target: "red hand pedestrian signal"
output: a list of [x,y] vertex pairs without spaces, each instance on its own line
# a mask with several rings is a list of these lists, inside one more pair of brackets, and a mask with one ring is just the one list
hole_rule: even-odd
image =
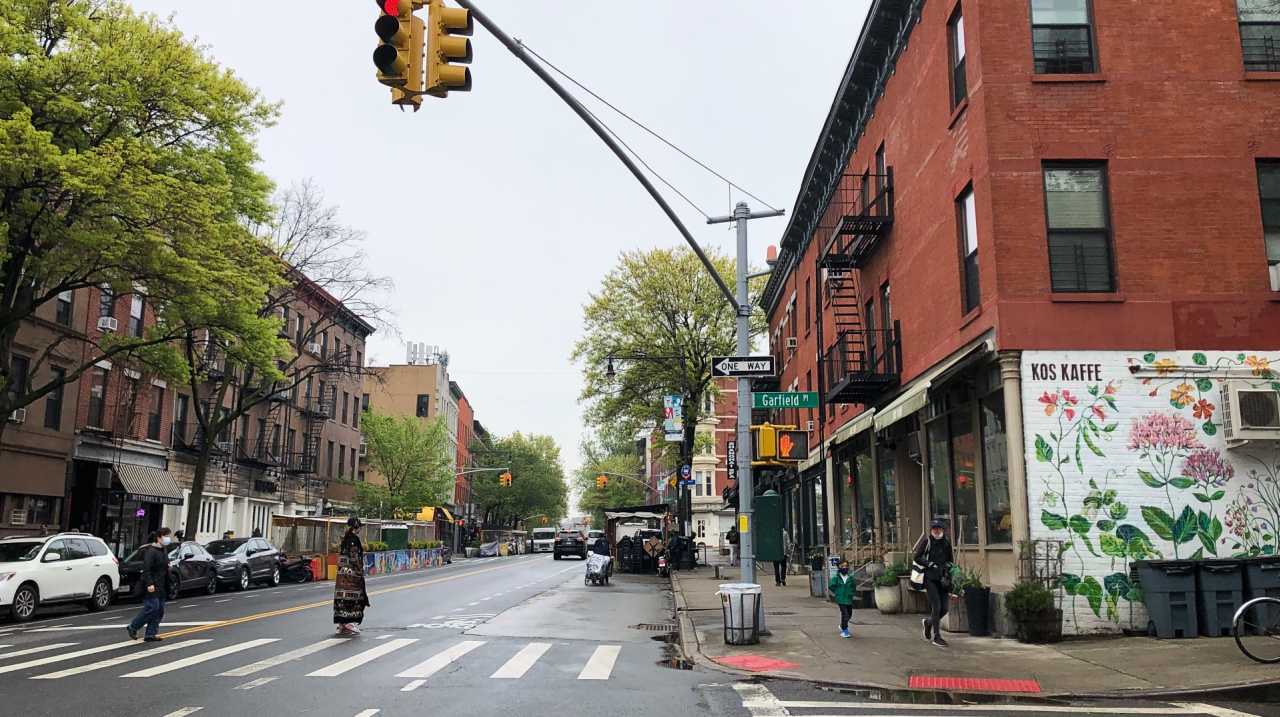
[[783,433],[779,441],[779,455],[782,457],[789,457],[791,454],[794,447],[794,442],[790,435]]

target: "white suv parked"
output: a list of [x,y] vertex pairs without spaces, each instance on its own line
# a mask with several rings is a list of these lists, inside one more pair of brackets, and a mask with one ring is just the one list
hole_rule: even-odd
[[0,611],[7,609],[16,622],[30,620],[40,605],[83,601],[90,611],[99,611],[109,606],[119,584],[118,562],[101,539],[86,533],[63,533],[44,537],[15,537],[0,539]]

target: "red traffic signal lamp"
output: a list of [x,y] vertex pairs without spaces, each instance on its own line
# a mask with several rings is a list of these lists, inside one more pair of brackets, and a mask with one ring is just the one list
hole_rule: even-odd
[[426,53],[426,80],[425,91],[433,96],[446,97],[449,91],[471,91],[471,77],[469,69],[449,63],[469,64],[473,57],[469,36],[473,35],[474,27],[472,17],[468,9],[447,7],[442,0],[427,0],[428,6]]

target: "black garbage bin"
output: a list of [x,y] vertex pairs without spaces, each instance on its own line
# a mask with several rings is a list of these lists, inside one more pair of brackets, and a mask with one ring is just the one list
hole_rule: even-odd
[[1200,630],[1202,635],[1214,637],[1231,636],[1234,615],[1243,602],[1244,588],[1244,566],[1239,560],[1205,560],[1197,562],[1199,577],[1199,589],[1198,594]]
[[1248,598],[1269,597],[1280,598],[1280,556],[1270,556],[1245,560],[1245,581]]
[[1190,638],[1198,636],[1197,602],[1196,595],[1196,570],[1194,561],[1137,561],[1132,564],[1133,573],[1140,585],[1149,617],[1148,633],[1160,638]]

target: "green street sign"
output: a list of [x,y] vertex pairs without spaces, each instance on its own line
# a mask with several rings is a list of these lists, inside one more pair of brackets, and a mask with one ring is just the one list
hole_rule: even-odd
[[814,392],[754,392],[753,397],[753,408],[769,410],[806,408],[815,409],[819,407],[818,394]]

